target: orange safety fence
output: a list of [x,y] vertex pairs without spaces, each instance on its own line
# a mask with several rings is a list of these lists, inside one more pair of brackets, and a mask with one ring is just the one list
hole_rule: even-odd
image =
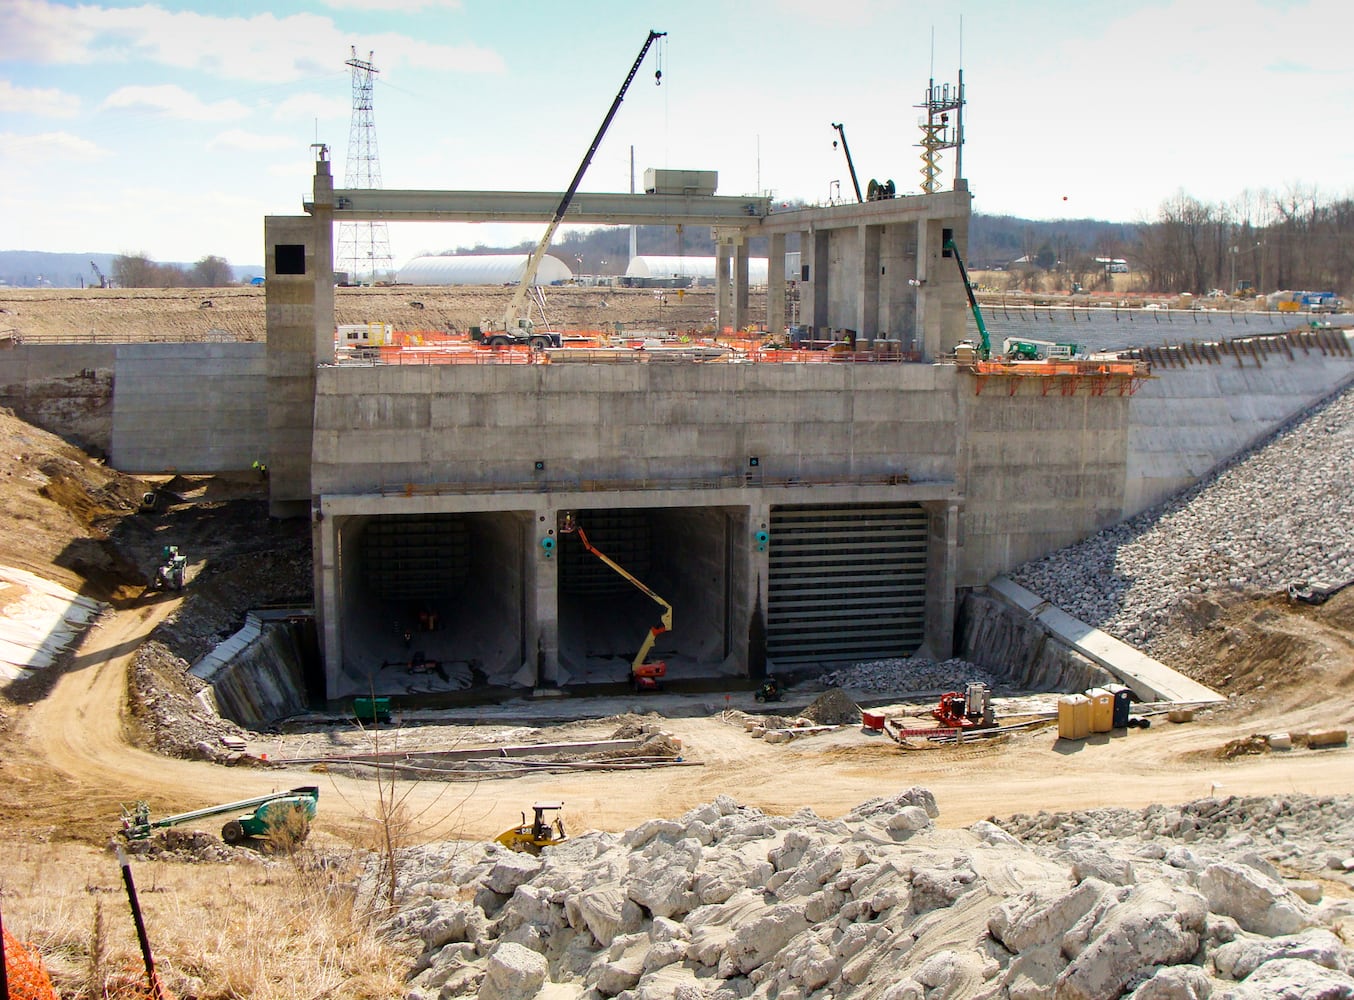
[[58,1000],[58,996],[51,983],[50,978],[40,958],[33,954],[6,929],[3,933],[4,956],[8,983],[8,1000]]
[[980,361],[973,364],[974,371],[979,374],[1048,376],[1061,375],[1109,375],[1132,376],[1138,372],[1134,363],[1112,362],[1009,362]]

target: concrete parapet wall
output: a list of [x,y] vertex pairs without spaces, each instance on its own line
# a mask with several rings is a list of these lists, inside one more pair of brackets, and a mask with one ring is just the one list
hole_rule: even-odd
[[268,452],[267,410],[268,392],[266,345],[250,343],[224,344],[180,344],[122,345],[117,349],[111,460],[120,471],[143,474],[169,472],[205,474],[246,469]]

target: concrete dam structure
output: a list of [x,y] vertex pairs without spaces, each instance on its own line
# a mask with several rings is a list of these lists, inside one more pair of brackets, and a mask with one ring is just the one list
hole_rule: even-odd
[[[1184,353],[1143,377],[993,373],[952,361],[968,327],[964,288],[944,242],[967,243],[967,190],[774,214],[758,199],[589,194],[571,221],[680,221],[717,227],[721,325],[747,324],[747,240],[766,235],[773,260],[784,259],[788,232],[800,234],[800,314],[818,331],[851,331],[856,340],[907,345],[892,363],[710,363],[637,354],[625,360],[445,365],[337,364],[334,351],[332,228],[337,219],[548,218],[551,196],[453,192],[335,192],[321,156],[308,216],[266,219],[268,344],[21,345],[10,351],[0,400],[30,395],[39,381],[100,395],[106,427],[88,430],[118,469],[133,473],[238,471],[266,454],[273,515],[308,517],[312,527],[317,638],[328,698],[624,683],[642,642],[671,605],[672,628],[657,635],[653,656],[668,663],[668,681],[729,680],[919,653],[953,655],[958,597],[1024,562],[1081,539],[1182,489],[1354,378],[1347,333],[1338,329],[1238,338],[1244,349]],[[785,287],[767,295],[767,328],[784,328]],[[616,572],[562,528],[572,521],[625,573]],[[165,371],[187,419],[166,421]]]

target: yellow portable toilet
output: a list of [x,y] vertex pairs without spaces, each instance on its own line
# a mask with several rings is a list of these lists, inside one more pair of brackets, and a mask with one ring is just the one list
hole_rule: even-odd
[[1114,704],[1114,697],[1113,693],[1103,688],[1094,688],[1085,692],[1086,696],[1090,701],[1090,733],[1107,733],[1113,729]]
[[1073,740],[1085,739],[1090,733],[1091,713],[1091,700],[1084,695],[1077,694],[1060,697],[1058,705],[1059,738]]

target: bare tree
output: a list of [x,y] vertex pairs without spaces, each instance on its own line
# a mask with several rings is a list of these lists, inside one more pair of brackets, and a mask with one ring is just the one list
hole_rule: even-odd
[[191,279],[193,287],[222,287],[233,283],[233,273],[229,262],[222,257],[209,255],[202,258],[193,266],[191,273]]

